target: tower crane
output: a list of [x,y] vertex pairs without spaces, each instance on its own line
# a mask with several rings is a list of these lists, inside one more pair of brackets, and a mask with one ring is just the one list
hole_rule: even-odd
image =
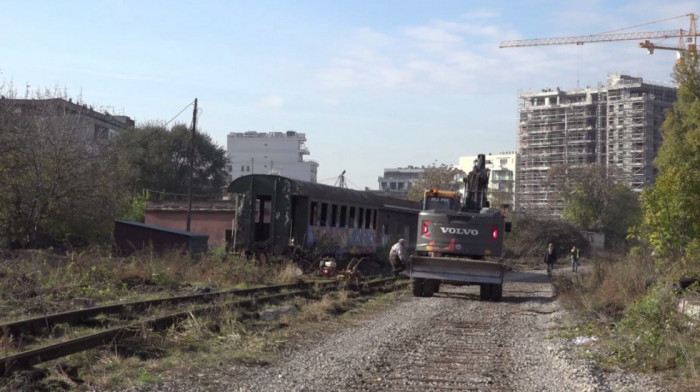
[[[578,36],[545,38],[518,40],[504,41],[500,43],[499,48],[508,48],[552,45],[565,45],[570,44],[581,45],[589,43],[630,40],[645,40],[639,43],[639,48],[646,48],[649,54],[653,54],[655,49],[677,50],[680,59],[681,52],[686,52],[695,53],[696,49],[696,39],[698,36],[696,25],[697,15],[693,13],[688,14],[662,20],[646,23],[644,25],[685,17],[690,17],[690,26],[688,30],[682,30],[684,29],[660,31],[630,32],[619,33],[615,31],[625,30],[630,28],[621,29],[606,33]],[[667,39],[669,38],[678,38],[678,46],[675,47],[658,45],[650,41],[650,39]],[[642,25],[632,26],[637,27]]]

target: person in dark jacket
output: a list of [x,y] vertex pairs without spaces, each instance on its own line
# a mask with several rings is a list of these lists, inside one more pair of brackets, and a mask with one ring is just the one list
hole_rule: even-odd
[[544,257],[544,260],[547,265],[547,274],[551,277],[554,266],[554,265],[557,261],[557,255],[553,243],[549,243],[548,246],[547,250]]

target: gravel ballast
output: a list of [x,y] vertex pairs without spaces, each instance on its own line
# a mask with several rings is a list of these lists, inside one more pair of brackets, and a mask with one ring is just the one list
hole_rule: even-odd
[[292,345],[272,362],[264,365],[223,364],[191,374],[183,374],[155,385],[129,388],[128,391],[429,391],[645,391],[665,391],[653,376],[620,372],[608,373],[601,371],[592,361],[585,359],[586,336],[568,339],[559,337],[558,330],[567,317],[553,296],[551,284],[543,271],[508,273],[501,303],[478,301],[478,286],[455,287],[443,285],[433,298],[414,298],[407,293],[390,308],[360,323],[334,331],[319,333],[318,338],[302,344]]

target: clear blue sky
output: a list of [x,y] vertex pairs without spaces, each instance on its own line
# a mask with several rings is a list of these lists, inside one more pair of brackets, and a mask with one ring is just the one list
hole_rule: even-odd
[[[566,89],[604,83],[609,73],[627,73],[654,82],[669,82],[676,54],[672,51],[658,51],[651,57],[633,41],[557,46],[499,49],[502,40],[595,34],[700,11],[698,1],[617,0],[613,1],[367,1],[178,1],[120,0],[70,1],[4,0],[0,2],[0,86],[13,86],[20,96],[58,88],[92,106],[132,117],[139,123],[169,120],[197,97],[201,110],[197,127],[224,148],[228,132],[293,130],[307,134],[310,158],[320,163],[318,181],[331,184],[344,169],[351,188],[376,187],[383,168],[457,163],[459,156],[517,150],[517,92],[559,87]],[[631,32],[689,28],[689,17],[633,28]],[[193,112],[189,108],[176,120],[190,125]],[[677,39],[658,42],[675,47]]]

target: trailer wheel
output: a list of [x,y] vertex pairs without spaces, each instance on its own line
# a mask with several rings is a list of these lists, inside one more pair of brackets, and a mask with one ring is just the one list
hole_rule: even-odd
[[480,285],[480,300],[482,301],[486,301],[490,299],[491,295],[491,284],[483,283],[481,284]]
[[436,290],[437,282],[433,280],[428,279],[423,282],[423,296],[426,297],[432,297]]
[[502,284],[491,284],[490,297],[491,301],[498,302],[502,301],[502,296],[503,288]]
[[421,279],[413,279],[412,282],[412,293],[414,297],[422,297],[423,295],[423,280]]

